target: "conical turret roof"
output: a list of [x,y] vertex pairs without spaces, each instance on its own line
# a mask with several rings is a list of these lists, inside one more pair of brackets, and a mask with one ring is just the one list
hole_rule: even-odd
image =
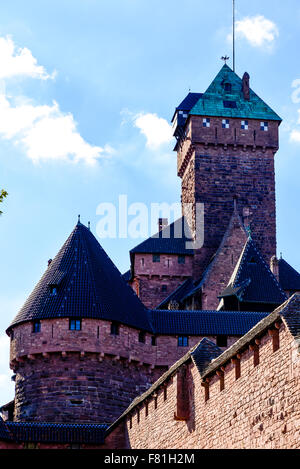
[[131,288],[124,280],[121,274],[89,229],[79,222],[52,262],[31,294],[11,324],[10,328],[18,323],[35,320],[65,317],[76,318],[93,318],[114,321],[144,330],[152,331],[148,316],[148,311]]

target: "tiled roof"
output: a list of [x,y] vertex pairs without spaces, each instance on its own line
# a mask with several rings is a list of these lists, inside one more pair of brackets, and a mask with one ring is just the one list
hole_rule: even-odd
[[188,114],[190,110],[191,110],[201,97],[204,94],[202,93],[191,93],[191,91],[177,107],[173,116],[172,121],[173,122],[175,115],[177,111],[186,111]]
[[237,296],[240,301],[245,302],[266,303],[279,305],[286,301],[287,297],[280,285],[261,255],[258,249],[250,237],[246,243],[234,272],[227,287],[220,296],[222,298],[228,296]]
[[104,443],[105,433],[107,429],[107,425],[86,424],[62,424],[27,422],[5,422],[11,434],[12,440],[18,442],[64,443],[75,443],[95,444],[99,445]]
[[[148,311],[131,288],[124,280],[121,274],[102,248],[90,230],[79,222],[57,255],[51,263],[41,279],[14,320],[12,325],[31,320],[65,317],[105,319],[118,322],[141,329],[151,331],[151,327],[148,320]],[[51,286],[56,285],[56,294],[53,294]]]
[[222,350],[214,343],[208,339],[204,338],[199,344],[197,348],[194,349],[191,353],[192,358],[198,369],[201,374],[206,367],[207,367],[210,362],[222,354]]
[[278,260],[279,272],[279,282],[282,288],[286,291],[300,291],[300,274],[283,259]]
[[0,441],[2,440],[7,441],[11,440],[11,436],[8,429],[6,424],[0,416]]
[[191,241],[191,234],[187,223],[183,217],[182,217],[140,244],[130,251],[131,254],[140,253],[163,254],[193,255],[194,253],[193,249],[187,249],[187,243]]
[[190,291],[194,289],[194,284],[193,279],[189,278],[185,281],[178,287],[165,299],[158,305],[156,309],[163,309],[172,301],[176,301],[174,302],[180,303],[183,299]]
[[151,320],[153,328],[155,334],[176,335],[211,336],[219,335],[238,336],[244,335],[247,332],[260,321],[267,316],[267,313],[247,312],[209,311],[185,311],[163,310],[153,310],[151,313]]
[[122,275],[123,279],[127,282],[130,280],[131,276],[131,270],[129,270]]
[[[242,80],[228,65],[224,65],[207,90],[190,111],[191,115],[211,116],[224,117],[241,118],[281,121],[280,117],[260,98],[250,89],[250,100],[245,100],[242,91]],[[225,92],[224,83],[231,84],[232,88],[230,92]],[[224,105],[224,101],[235,102],[234,107],[228,107]]]

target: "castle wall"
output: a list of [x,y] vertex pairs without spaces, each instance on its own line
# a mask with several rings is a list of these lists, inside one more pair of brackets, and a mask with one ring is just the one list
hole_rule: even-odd
[[[190,337],[188,347],[178,347],[176,336],[157,336],[156,345],[152,345],[152,334],[145,334],[145,343],[139,342],[139,331],[120,324],[119,335],[111,335],[111,322],[88,319],[82,319],[82,331],[69,331],[69,319],[41,320],[41,331],[37,333],[32,332],[32,323],[25,323],[15,327],[11,344],[10,364],[15,373],[15,411],[14,420],[56,422],[111,423],[126,409],[133,399],[148,389],[171,365],[185,354],[189,348],[197,344],[202,337]],[[238,339],[232,336],[229,340],[229,345]]]
[[163,383],[160,389],[128,414],[126,422],[130,448],[136,449],[250,449],[258,448],[263,449],[285,449],[300,448],[300,401],[299,397],[300,385],[300,367],[299,346],[284,325],[281,324],[279,338],[279,349],[274,351],[273,337],[267,332],[260,338],[259,353],[259,363],[255,365],[253,347],[244,349],[240,355],[241,376],[237,379],[235,366],[231,361],[210,376],[209,391],[205,387],[196,366],[189,362],[189,375],[185,385],[188,389],[189,415],[187,419],[181,421],[175,418],[179,396],[177,390],[178,373],[167,382]]

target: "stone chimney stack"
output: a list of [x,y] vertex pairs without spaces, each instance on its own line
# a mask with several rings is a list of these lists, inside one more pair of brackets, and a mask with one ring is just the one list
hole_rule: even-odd
[[167,227],[168,225],[168,219],[166,218],[159,218],[158,221],[158,230],[161,231]]
[[278,260],[276,256],[273,256],[271,259],[270,264],[270,268],[272,272],[278,281],[279,281],[279,265]]
[[246,71],[243,76],[243,95],[245,100],[250,101],[250,77],[248,73]]

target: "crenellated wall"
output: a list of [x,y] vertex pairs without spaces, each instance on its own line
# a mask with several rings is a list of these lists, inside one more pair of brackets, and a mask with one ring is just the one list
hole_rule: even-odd
[[[255,449],[285,449],[300,448],[300,366],[299,343],[291,334],[285,324],[279,321],[259,336],[253,338],[249,344],[244,343],[239,351],[220,366],[211,365],[211,372],[201,377],[197,368],[190,359],[164,380],[149,394],[129,410],[126,418],[129,447],[135,449]],[[185,386],[188,411],[182,419],[176,418],[182,396],[178,391],[178,379],[182,379],[180,372],[183,366],[187,368]],[[112,434],[120,429],[117,423],[117,427],[112,430]],[[118,424],[123,425],[124,419]]]

